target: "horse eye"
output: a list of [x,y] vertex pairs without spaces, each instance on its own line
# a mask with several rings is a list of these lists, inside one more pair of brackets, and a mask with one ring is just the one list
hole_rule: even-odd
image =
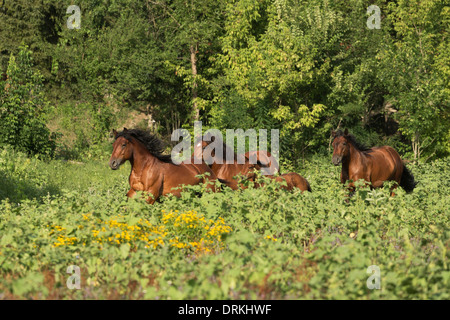
[[122,148],[126,147],[126,144],[124,144],[123,143]]

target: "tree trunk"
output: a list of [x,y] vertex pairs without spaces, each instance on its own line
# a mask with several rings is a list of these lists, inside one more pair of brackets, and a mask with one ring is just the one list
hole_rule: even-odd
[[421,154],[420,145],[420,134],[417,132],[416,132],[412,142],[412,146],[414,154],[414,162],[417,163],[419,162],[420,158],[420,152]]
[[198,86],[196,81],[197,71],[197,59],[196,55],[198,46],[197,44],[190,46],[190,57],[192,70],[193,82],[192,89],[193,109],[194,113],[193,120],[198,122],[199,118],[199,111],[198,106],[196,100],[198,93],[197,89]]

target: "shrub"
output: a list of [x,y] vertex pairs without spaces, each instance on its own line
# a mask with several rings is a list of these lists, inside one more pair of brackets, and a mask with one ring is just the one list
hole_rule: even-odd
[[50,106],[44,97],[43,86],[43,79],[39,72],[32,70],[32,62],[31,51],[26,46],[20,47],[17,58],[11,54],[8,67],[6,84],[4,89],[0,95],[0,144],[9,144],[21,151],[30,154],[41,154],[49,156],[53,155],[55,147],[55,143],[46,125],[46,114]]

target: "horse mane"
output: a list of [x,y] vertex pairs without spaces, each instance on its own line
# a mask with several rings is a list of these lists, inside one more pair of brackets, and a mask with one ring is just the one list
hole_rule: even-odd
[[357,150],[362,152],[366,151],[370,151],[372,149],[357,141],[355,137],[351,134],[346,134],[340,130],[338,130],[335,134],[335,138],[342,136],[354,146]]
[[[234,157],[234,160],[237,160],[237,155],[234,151],[234,150],[229,147],[223,140],[223,139],[215,137],[217,138],[214,138],[219,140],[223,145],[223,159],[221,160],[226,160],[227,149],[228,150],[229,150],[233,153]],[[214,135],[208,132],[208,133],[203,136],[198,137],[195,141],[196,141],[195,144],[196,146],[198,142],[205,141],[208,145],[212,143],[211,138],[212,136],[216,137]]]
[[115,138],[121,137],[121,136],[127,139],[134,138],[143,144],[146,149],[154,156],[161,161],[168,163],[172,163],[171,155],[167,155],[163,154],[166,147],[165,143],[154,135],[144,130],[138,129],[130,129],[119,132]]

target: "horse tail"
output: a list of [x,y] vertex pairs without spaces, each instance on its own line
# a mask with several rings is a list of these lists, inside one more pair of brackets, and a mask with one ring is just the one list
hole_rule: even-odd
[[310,184],[305,178],[307,185],[307,191],[312,192],[312,190],[310,186]]
[[228,181],[223,179],[217,178],[218,179],[220,183],[227,185],[230,183]]
[[410,170],[404,165],[403,166],[403,172],[401,177],[400,186],[408,193],[412,192],[418,183],[414,179],[414,177]]
[[[302,190],[302,192],[307,191],[312,192],[312,190],[309,182],[307,179],[296,173],[288,173],[288,175],[291,175],[291,180],[292,178],[293,180],[294,186]],[[294,178],[295,177],[295,181],[294,183]],[[292,175],[294,175],[294,176],[293,178]]]

